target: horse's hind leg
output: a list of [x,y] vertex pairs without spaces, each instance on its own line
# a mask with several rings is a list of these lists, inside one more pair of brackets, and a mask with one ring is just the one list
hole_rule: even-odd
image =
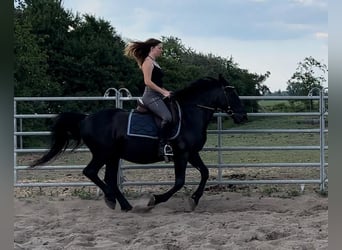
[[108,188],[114,192],[114,195],[118,201],[121,207],[121,210],[126,211],[128,211],[132,209],[132,207],[125,197],[124,196],[118,187],[117,182],[117,177],[119,165],[119,158],[114,158],[116,159],[113,159],[108,163],[106,165],[105,175],[104,180],[108,186]]
[[103,160],[102,159],[97,157],[93,157],[89,164],[84,168],[83,173],[83,174],[96,184],[103,192],[105,196],[106,202],[106,203],[110,208],[115,209],[116,199],[115,201],[115,196],[113,190],[108,187],[108,185],[101,180],[98,175],[99,170],[101,169],[104,164]]

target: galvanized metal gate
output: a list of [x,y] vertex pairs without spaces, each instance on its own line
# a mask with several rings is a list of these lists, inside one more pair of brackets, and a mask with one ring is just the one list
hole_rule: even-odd
[[[328,149],[325,139],[328,130],[325,126],[326,119],[328,115],[326,108],[326,103],[329,97],[325,94],[326,89],[315,89],[311,91],[309,96],[242,96],[241,100],[317,100],[319,103],[319,110],[310,112],[281,112],[249,113],[248,116],[263,116],[267,117],[278,116],[316,116],[319,120],[319,127],[314,129],[222,129],[222,118],[227,115],[220,113],[215,114],[217,121],[217,129],[213,130],[208,130],[208,134],[217,134],[217,146],[213,147],[206,146],[203,151],[217,151],[217,163],[213,164],[206,164],[210,168],[217,168],[218,175],[216,180],[208,181],[208,184],[220,184],[224,185],[233,184],[305,184],[309,183],[318,184],[321,190],[325,190],[328,180],[326,172],[328,165],[326,161],[326,153]],[[18,164],[17,158],[19,154],[43,152],[47,150],[43,148],[24,148],[22,144],[22,138],[25,136],[41,136],[49,135],[50,131],[24,131],[22,124],[23,119],[40,119],[53,118],[56,114],[17,114],[17,102],[34,102],[39,101],[43,102],[56,101],[66,102],[67,101],[95,101],[102,100],[115,102],[115,107],[122,108],[125,102],[137,101],[138,97],[132,97],[129,91],[124,88],[118,90],[114,88],[110,88],[105,93],[103,97],[14,97],[14,187],[21,187],[73,186],[86,186],[95,185],[91,182],[60,182],[56,183],[40,182],[19,182],[17,179],[18,171],[32,171],[27,169],[28,166]],[[275,150],[318,150],[320,158],[319,162],[309,163],[244,163],[232,164],[224,162],[222,155],[224,151],[272,151]],[[287,133],[291,134],[314,133],[319,133],[319,144],[307,146],[295,146],[291,145],[283,146],[225,146],[222,142],[222,137],[226,134],[260,134],[263,133]],[[297,179],[257,180],[225,180],[222,176],[222,171],[226,168],[244,168],[247,167],[255,167],[259,168],[276,167],[308,167],[319,168],[320,174],[319,179],[307,179],[301,178]],[[126,181],[123,177],[123,171],[127,170],[140,169],[173,168],[173,164],[149,164],[145,165],[127,164],[123,161],[121,161],[118,181],[120,186],[165,185],[172,185],[174,182],[136,181]],[[74,165],[60,166],[48,165],[50,166],[37,167],[37,170],[59,170],[63,169],[68,170],[83,169],[86,165]],[[85,147],[76,151],[89,151]],[[186,182],[186,184],[198,184],[198,182]]]

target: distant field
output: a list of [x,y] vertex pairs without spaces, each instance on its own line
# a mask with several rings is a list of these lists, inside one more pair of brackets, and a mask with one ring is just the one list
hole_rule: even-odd
[[287,100],[259,100],[258,103],[259,106],[264,108],[273,109],[274,106],[275,108],[275,105],[283,104],[284,105],[289,105],[289,101]]

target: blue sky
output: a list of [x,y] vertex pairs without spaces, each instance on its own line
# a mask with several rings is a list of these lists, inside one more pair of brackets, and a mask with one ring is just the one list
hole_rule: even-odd
[[198,52],[209,53],[226,58],[232,56],[234,60],[239,66],[253,73],[263,74],[270,70],[271,75],[264,83],[273,91],[286,89],[286,83],[296,70],[298,63],[303,61],[305,57],[312,56],[317,60],[328,65],[328,0],[141,0],[63,0],[63,8],[82,14],[92,14],[99,18],[109,21],[116,31],[123,39],[144,40],[151,37],[160,38],[164,36],[174,36],[180,38],[185,47],[190,47]]

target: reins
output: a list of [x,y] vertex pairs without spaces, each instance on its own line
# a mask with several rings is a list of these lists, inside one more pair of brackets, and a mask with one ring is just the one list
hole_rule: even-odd
[[206,109],[214,111],[217,111],[217,109],[215,108],[203,105],[197,104],[196,106],[200,108]]
[[215,108],[208,106],[199,104],[195,105],[200,108],[207,109],[215,112],[216,111],[222,111],[226,112],[229,116],[232,116],[234,114],[230,107],[228,98],[225,92],[225,89],[231,86],[224,86],[226,87],[222,87],[222,89],[224,93],[225,99],[226,97],[227,106],[227,110],[217,109],[219,108]]

